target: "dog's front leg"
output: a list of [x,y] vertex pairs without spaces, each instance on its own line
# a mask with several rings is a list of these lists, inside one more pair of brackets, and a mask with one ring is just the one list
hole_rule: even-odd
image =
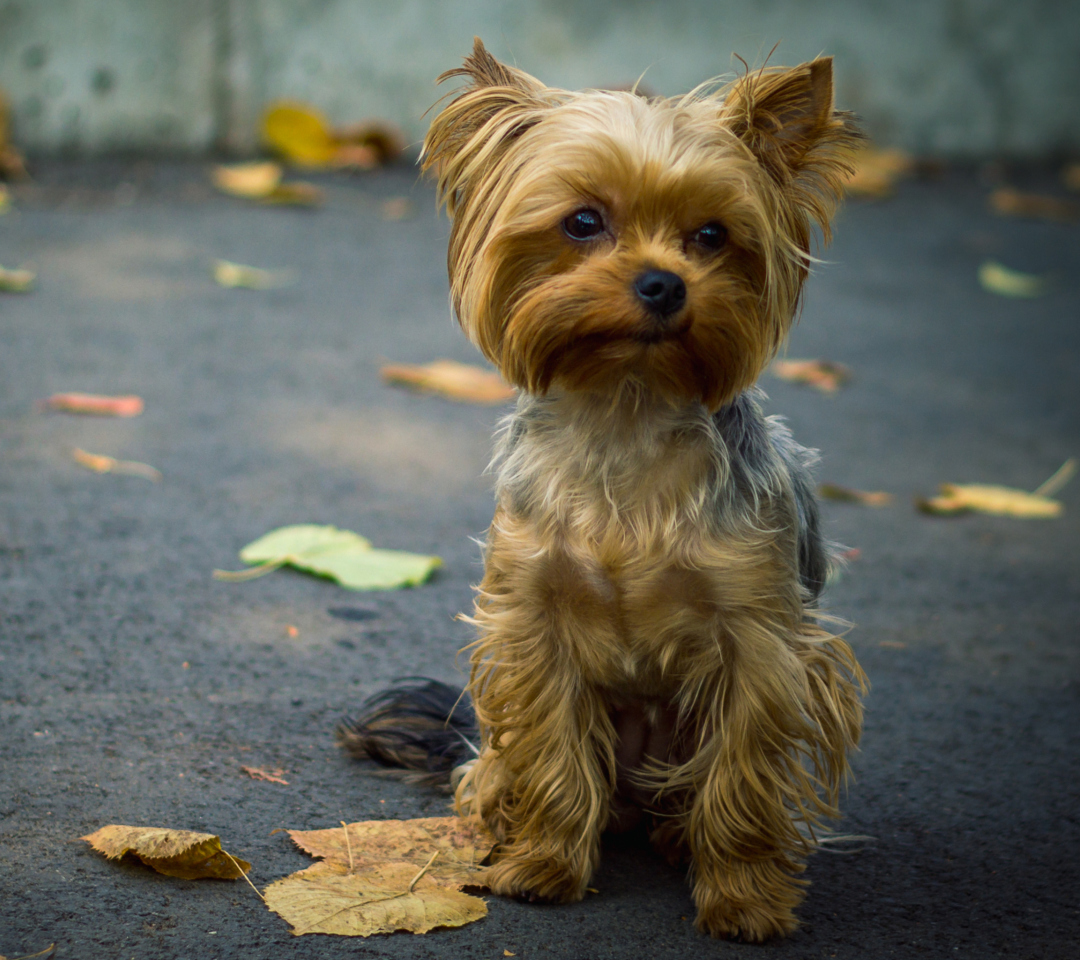
[[579,646],[602,640],[589,631],[602,620],[595,607],[604,603],[564,554],[541,542],[527,525],[498,514],[490,535],[475,619],[482,633],[473,650],[470,688],[481,730],[481,752],[457,790],[459,809],[480,814],[501,841],[486,880],[493,892],[539,900],[570,901],[581,899],[599,860],[600,835],[607,821],[614,774],[614,735],[604,699],[587,677]]

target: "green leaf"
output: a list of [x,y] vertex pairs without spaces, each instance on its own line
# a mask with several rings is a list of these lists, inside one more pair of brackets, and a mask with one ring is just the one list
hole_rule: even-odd
[[[441,558],[392,550],[373,549],[369,541],[356,533],[331,526],[303,524],[278,528],[243,548],[239,556],[245,563],[259,565],[269,571],[283,565],[287,565],[335,580],[343,587],[355,590],[390,589],[421,584],[441,565]],[[221,579],[247,579],[258,573],[257,569],[239,574],[220,576],[221,571],[214,573]]]

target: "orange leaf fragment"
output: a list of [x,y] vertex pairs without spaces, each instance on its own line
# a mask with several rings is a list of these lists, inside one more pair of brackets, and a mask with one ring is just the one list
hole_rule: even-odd
[[268,196],[279,184],[283,175],[283,169],[280,164],[272,162],[257,162],[231,165],[218,165],[213,168],[211,178],[214,185],[224,192],[237,196],[252,199],[259,199]]
[[514,388],[505,383],[497,372],[447,359],[440,359],[426,365],[389,364],[379,369],[383,379],[389,383],[407,386],[423,391],[437,393],[448,398],[461,401],[488,404],[502,403],[515,395]]
[[866,506],[879,507],[891,504],[894,499],[893,494],[882,491],[864,491],[833,484],[821,484],[818,489],[819,495],[824,499],[840,502],[855,503]]
[[48,408],[65,412],[94,415],[130,418],[140,415],[144,409],[144,402],[141,397],[133,395],[109,396],[74,392],[54,394],[42,403]]
[[880,199],[889,196],[894,190],[896,181],[911,174],[914,170],[916,165],[914,158],[909,154],[897,149],[884,149],[868,146],[858,152],[854,158],[855,169],[844,185],[847,192],[856,195]]
[[784,380],[809,385],[827,393],[836,393],[840,386],[850,381],[851,374],[850,369],[839,363],[822,360],[775,360],[771,368],[773,374]]
[[257,780],[285,785],[290,783],[281,776],[288,771],[281,768],[275,768],[268,770],[262,767],[241,766],[241,770],[253,779]]
[[119,460],[110,456],[90,453],[75,447],[72,451],[72,458],[81,465],[95,472],[102,473],[112,473],[140,476],[155,482],[162,480],[162,473],[151,466],[142,462]]
[[993,191],[990,196],[990,205],[993,211],[999,215],[1067,222],[1080,219],[1080,205],[1070,201],[1052,196],[1018,191],[1006,186]]

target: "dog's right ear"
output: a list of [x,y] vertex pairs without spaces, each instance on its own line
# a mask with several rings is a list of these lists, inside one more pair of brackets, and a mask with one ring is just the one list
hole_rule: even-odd
[[467,82],[433,121],[424,142],[422,153],[422,169],[435,171],[440,196],[452,217],[471,183],[479,182],[505,152],[505,147],[538,122],[553,104],[552,92],[529,74],[495,60],[477,36],[472,52],[461,67],[445,72],[438,78],[439,82],[458,77],[466,78]]

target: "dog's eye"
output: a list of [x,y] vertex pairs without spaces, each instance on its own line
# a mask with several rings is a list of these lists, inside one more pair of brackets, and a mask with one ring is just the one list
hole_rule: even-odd
[[710,251],[718,251],[725,245],[727,238],[727,230],[723,225],[717,222],[710,222],[698,229],[690,238],[693,242]]
[[604,228],[603,218],[598,211],[591,209],[582,209],[565,218],[562,224],[564,232],[571,238],[575,240],[590,240],[603,232]]

